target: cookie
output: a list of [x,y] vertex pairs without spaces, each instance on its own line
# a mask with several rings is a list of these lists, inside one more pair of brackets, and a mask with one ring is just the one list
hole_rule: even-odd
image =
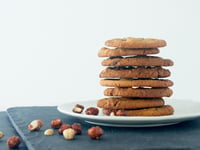
[[135,67],[137,68],[131,67],[115,67],[113,68],[109,67],[105,69],[99,74],[100,79],[101,78],[162,78],[169,77],[170,75],[170,71],[161,67]]
[[111,113],[114,113],[116,115],[123,116],[121,115],[126,116],[159,116],[172,115],[174,112],[174,110],[172,106],[170,105],[165,105],[161,107],[158,107],[150,108],[131,110],[115,110],[103,108],[102,110],[103,114],[107,115],[111,115]]
[[173,61],[169,59],[164,59],[160,57],[152,56],[133,56],[135,57],[118,58],[110,58],[103,60],[101,64],[103,65],[101,66],[173,66]]
[[143,98],[144,99],[134,98],[105,98],[98,100],[97,105],[97,106],[101,108],[118,109],[137,109],[142,108],[155,107],[159,107],[164,105],[164,100],[161,98],[156,98],[158,99],[154,98],[145,99]]
[[104,95],[107,96],[112,96],[129,97],[134,97],[147,98],[151,98],[166,97],[170,97],[173,93],[173,91],[169,88],[108,88],[104,90]]
[[131,79],[103,79],[99,81],[102,86],[117,87],[168,87],[173,86],[173,82],[171,80],[165,79],[166,80],[162,79],[133,79],[135,80]]
[[126,38],[119,38],[108,40],[105,42],[106,47],[107,46],[122,48],[152,48],[163,47],[167,45],[165,40],[149,38],[140,38],[128,37]]
[[158,54],[160,52],[158,48],[149,48],[143,49],[145,48],[141,49],[123,49],[119,48],[111,49],[104,47],[103,48],[102,47],[98,53],[98,56],[101,57],[111,57],[126,56],[141,55],[156,54]]

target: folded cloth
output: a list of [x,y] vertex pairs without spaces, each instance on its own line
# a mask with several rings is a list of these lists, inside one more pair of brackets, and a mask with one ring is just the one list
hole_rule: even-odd
[[[7,139],[12,136],[18,136],[17,132],[15,130],[10,122],[6,112],[0,112],[0,131],[2,131],[3,132],[5,136],[1,139],[0,140],[0,150],[11,150],[7,147],[6,143]],[[22,142],[17,149],[16,147],[15,150],[27,150],[27,149],[24,143]]]
[[[92,140],[88,137],[87,133],[87,129],[96,125],[89,124],[85,122],[74,117],[62,114],[57,111],[56,107],[14,107],[7,110],[10,119],[12,123],[17,131],[21,136],[30,150],[64,150],[68,149],[73,150],[112,150],[110,149],[119,150],[132,150],[153,149],[151,150],[160,149],[200,149],[200,119],[192,120],[194,121],[185,122],[175,125],[166,126],[158,127],[134,128],[114,127],[109,127],[101,126],[105,132],[101,139],[97,140]],[[51,136],[46,136],[42,133],[48,128],[50,128],[50,124],[51,120],[57,118],[62,119],[64,123],[72,124],[75,122],[81,123],[83,128],[82,131],[82,135],[76,135],[74,140],[65,140],[62,136],[57,133],[57,130],[55,130],[55,135]],[[30,122],[36,119],[40,119],[44,122],[44,126],[42,127],[40,131],[34,131],[30,132],[27,127]]]

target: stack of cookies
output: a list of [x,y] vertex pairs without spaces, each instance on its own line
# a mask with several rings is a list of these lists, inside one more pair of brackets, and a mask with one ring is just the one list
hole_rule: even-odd
[[101,57],[108,57],[102,61],[102,65],[107,67],[100,74],[100,85],[108,87],[104,92],[105,98],[98,100],[97,106],[100,107],[105,115],[124,116],[160,116],[169,115],[173,114],[174,110],[172,106],[165,104],[163,97],[170,97],[173,92],[169,87],[173,85],[172,81],[166,78],[170,76],[170,71],[163,67],[173,66],[173,61],[169,59],[165,59],[157,56],[152,56],[153,54],[157,54],[160,52],[158,48],[166,46],[166,41],[159,39],[136,38],[128,37],[129,38],[113,39],[109,40],[105,42],[106,47],[104,47],[99,51],[98,56]]

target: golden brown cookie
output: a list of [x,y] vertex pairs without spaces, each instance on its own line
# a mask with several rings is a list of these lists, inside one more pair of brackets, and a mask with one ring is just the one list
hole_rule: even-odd
[[164,100],[161,98],[150,98],[146,99],[142,98],[144,99],[134,98],[105,98],[98,100],[97,105],[97,106],[101,108],[116,109],[135,109],[144,108],[155,107],[159,107],[164,105]]
[[173,82],[171,80],[165,79],[166,80],[162,79],[103,79],[99,81],[102,86],[117,87],[168,87],[173,86]]
[[170,105],[163,105],[165,106],[151,108],[139,109],[133,110],[135,109],[131,110],[114,110],[103,108],[102,110],[103,114],[107,115],[111,115],[111,113],[114,113],[114,115],[119,116],[117,115],[122,116],[159,116],[172,115],[174,112],[174,110],[172,106]]
[[160,78],[169,77],[170,75],[170,71],[161,67],[152,67],[154,68],[149,67],[145,68],[143,67],[139,68],[127,67],[123,67],[113,68],[109,67],[105,69],[99,74],[100,78]]
[[173,66],[173,61],[169,59],[164,59],[160,57],[152,56],[133,56],[135,57],[118,58],[110,58],[103,60],[101,64],[104,66]]
[[153,48],[162,47],[166,46],[166,41],[164,40],[159,39],[145,38],[140,38],[128,37],[126,38],[119,38],[108,40],[105,42],[105,45],[113,47],[124,48]]
[[169,88],[108,88],[104,90],[104,95],[107,96],[112,96],[129,97],[134,97],[147,98],[151,98],[166,97],[170,97],[173,93],[173,91]]
[[98,53],[98,56],[101,57],[110,57],[125,56],[141,55],[154,54],[158,54],[160,52],[158,48],[149,48],[143,49],[145,48],[141,49],[124,49],[118,48],[112,49],[104,47],[103,48],[102,47]]

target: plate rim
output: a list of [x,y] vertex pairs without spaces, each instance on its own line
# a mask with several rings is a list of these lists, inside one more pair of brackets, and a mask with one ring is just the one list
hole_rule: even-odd
[[[73,105],[78,104],[95,103],[97,100],[98,99],[94,100],[95,99],[91,100],[75,101],[66,102],[57,106],[57,110],[62,113],[66,115],[67,115],[81,119],[85,120],[85,121],[90,123],[92,122],[98,124],[103,124],[109,126],[127,126],[127,123],[129,123],[128,125],[129,127],[130,123],[136,123],[139,125],[132,124],[133,127],[138,126],[142,126],[142,124],[140,125],[137,123],[143,122],[151,122],[155,121],[154,126],[158,125],[160,120],[161,121],[164,122],[169,122],[167,123],[159,125],[161,126],[169,124],[170,124],[169,121],[172,122],[177,122],[177,123],[189,120],[192,120],[196,118],[200,117],[200,111],[197,113],[187,114],[181,115],[175,114],[177,115],[159,116],[116,116],[103,116],[105,115],[99,116],[93,116],[84,114],[80,113],[82,114],[75,113],[71,111],[63,111],[62,108],[65,105],[69,104]],[[188,100],[168,99],[164,101],[170,102],[172,103],[171,105],[173,106],[173,103],[188,103]],[[189,100],[190,104],[191,102],[200,105],[200,102],[191,100]],[[118,123],[116,122],[126,122],[126,123],[117,125]],[[114,122],[112,123],[109,122]],[[152,126],[154,125],[149,125]]]

